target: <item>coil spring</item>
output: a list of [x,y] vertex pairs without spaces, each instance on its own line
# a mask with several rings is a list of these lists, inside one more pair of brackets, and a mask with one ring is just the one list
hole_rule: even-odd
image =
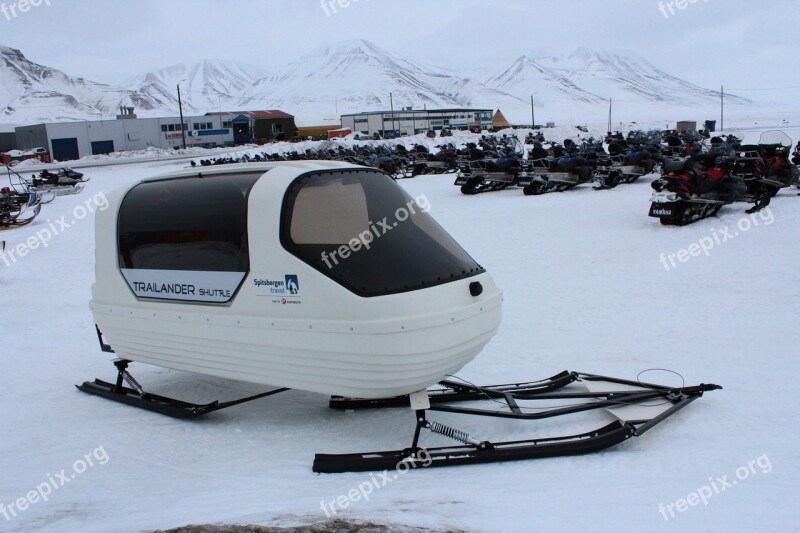
[[427,421],[426,426],[431,432],[436,433],[466,444],[478,445],[480,442],[465,432],[449,426],[433,421]]

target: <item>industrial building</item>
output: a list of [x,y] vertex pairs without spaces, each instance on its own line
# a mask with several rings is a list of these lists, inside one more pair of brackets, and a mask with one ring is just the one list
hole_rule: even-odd
[[355,132],[369,135],[378,134],[384,137],[393,137],[401,135],[411,135],[425,132],[430,130],[455,129],[465,130],[469,129],[480,130],[492,128],[492,109],[474,109],[458,108],[446,109],[414,110],[410,108],[403,108],[395,111],[375,111],[341,115],[341,127],[350,129]]
[[16,136],[15,132],[0,132],[0,153],[9,151],[17,149]]
[[17,149],[16,137],[15,132],[13,126],[9,125],[0,124],[0,153],[9,151]]
[[201,116],[184,116],[183,127],[179,117],[138,118],[131,107],[122,107],[115,120],[100,120],[34,124],[15,128],[16,146],[22,151],[44,146],[55,160],[62,161],[78,159],[90,155],[106,154],[111,152],[141,150],[151,147],[163,149],[177,149],[183,146],[184,138],[187,147],[209,147],[232,146],[257,142],[261,143],[292,138],[296,133],[293,116],[278,110],[207,113]]

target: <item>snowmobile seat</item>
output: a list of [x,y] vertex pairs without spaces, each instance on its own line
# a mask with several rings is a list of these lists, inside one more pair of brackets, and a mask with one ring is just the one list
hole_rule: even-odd
[[687,170],[687,163],[691,165],[690,158],[673,156],[671,157],[665,157],[663,161],[662,166],[663,170],[668,173],[677,172],[684,170]]
[[547,158],[549,155],[548,151],[540,145],[538,146],[534,145],[534,148],[530,150],[529,155],[529,160],[538,160]]
[[617,155],[623,153],[624,153],[625,149],[624,145],[619,143],[611,143],[609,146],[608,151],[610,155]]
[[712,153],[701,153],[696,155],[691,158],[702,167],[705,168],[709,168],[716,165],[718,156]]

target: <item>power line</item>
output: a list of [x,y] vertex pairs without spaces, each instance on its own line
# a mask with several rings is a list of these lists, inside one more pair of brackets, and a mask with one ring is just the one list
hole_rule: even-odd
[[764,88],[758,88],[748,89],[738,88],[728,89],[731,91],[749,92],[756,91],[762,91],[783,90],[800,88],[800,85],[793,86],[780,87]]

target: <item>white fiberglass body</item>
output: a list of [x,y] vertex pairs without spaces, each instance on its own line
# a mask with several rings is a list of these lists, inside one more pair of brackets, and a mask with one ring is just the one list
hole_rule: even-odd
[[91,306],[98,328],[119,358],[221,377],[333,395],[372,398],[400,395],[422,390],[471,361],[495,333],[500,323],[502,294],[490,278],[426,212],[426,203],[411,198],[389,177],[373,169],[329,162],[241,164],[182,171],[139,183],[109,195],[110,208],[97,214],[96,275]]

